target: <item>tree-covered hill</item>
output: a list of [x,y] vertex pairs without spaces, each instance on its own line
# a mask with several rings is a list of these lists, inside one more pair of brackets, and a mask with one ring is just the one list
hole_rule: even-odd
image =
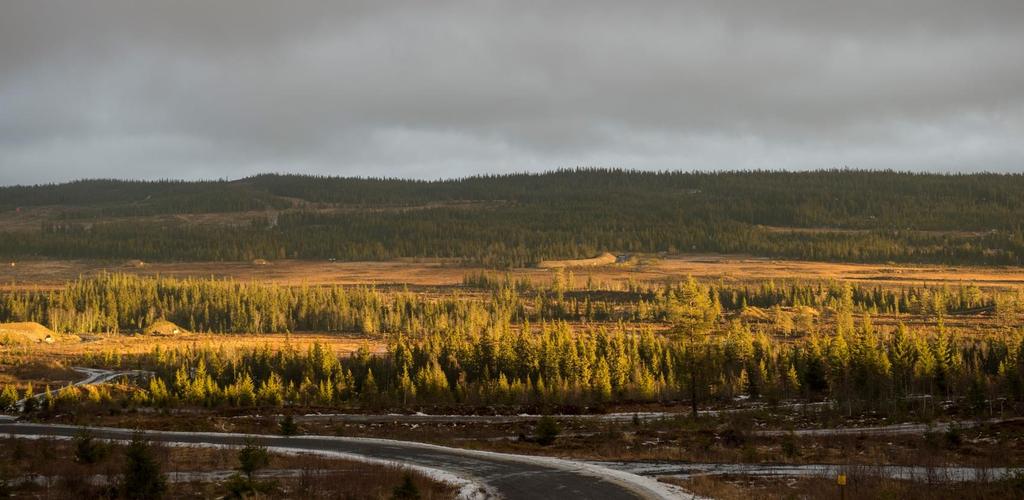
[[[0,219],[10,221],[44,206],[47,210],[36,231],[12,231],[0,223],[0,257],[37,257],[140,258],[154,260],[246,260],[256,258],[385,259],[399,257],[451,257],[498,266],[528,265],[542,259],[590,256],[599,252],[726,252],[821,260],[885,261],[1020,265],[1024,256],[1024,174],[932,174],[838,170],[803,172],[649,172],[602,169],[576,169],[537,174],[516,174],[433,181],[274,175],[262,175],[234,181],[134,181],[94,180],[55,185],[0,187]],[[167,216],[206,213],[234,214],[231,224],[198,224]]]

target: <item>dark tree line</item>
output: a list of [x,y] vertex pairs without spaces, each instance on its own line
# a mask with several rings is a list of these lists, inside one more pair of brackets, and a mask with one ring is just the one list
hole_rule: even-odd
[[[425,181],[266,175],[230,182],[160,182],[86,181],[61,185],[0,188],[0,211],[26,206],[63,204],[64,208],[37,232],[0,234],[0,255],[175,260],[235,260],[295,258],[384,259],[415,256],[456,258],[493,266],[525,266],[547,258],[588,257],[600,252],[738,252],[814,260],[883,261],[1018,265],[1024,262],[1024,174],[947,175],[857,171],[688,173],[582,169],[547,173],[473,177],[446,181]],[[103,218],[110,215],[259,211],[284,210],[279,216],[252,215],[252,224],[222,226],[126,219],[114,222]]]

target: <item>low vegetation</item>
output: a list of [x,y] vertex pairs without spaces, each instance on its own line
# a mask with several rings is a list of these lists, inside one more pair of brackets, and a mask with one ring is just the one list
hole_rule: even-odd
[[105,442],[84,431],[72,440],[0,438],[0,492],[7,496],[37,498],[143,498],[148,500],[162,498],[417,498],[425,500],[451,498],[454,493],[451,486],[399,468],[307,455],[278,455],[252,444],[239,449],[165,447],[156,442],[149,442],[140,434],[127,444]]

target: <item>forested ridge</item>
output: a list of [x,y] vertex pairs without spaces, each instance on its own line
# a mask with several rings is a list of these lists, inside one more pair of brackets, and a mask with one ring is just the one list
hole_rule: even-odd
[[[840,170],[805,172],[650,172],[581,168],[540,174],[516,174],[433,181],[264,175],[233,181],[187,182],[83,181],[61,185],[0,187],[0,211],[60,206],[35,232],[0,232],[0,255],[14,257],[117,258],[159,260],[236,260],[296,258],[305,259],[379,260],[401,257],[444,257],[499,267],[531,265],[542,259],[588,257],[600,252],[723,252],[818,260],[1019,265],[1024,261],[1024,174],[974,174],[952,175]],[[201,225],[143,216],[199,213],[244,213],[242,223]]]

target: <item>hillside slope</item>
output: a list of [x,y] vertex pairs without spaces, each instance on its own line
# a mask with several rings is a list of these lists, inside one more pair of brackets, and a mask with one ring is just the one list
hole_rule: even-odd
[[496,266],[532,265],[544,260],[587,258],[605,252],[720,252],[818,260],[1016,265],[1024,264],[1024,174],[951,175],[853,171],[677,173],[586,169],[433,181],[264,175],[233,181],[195,182],[140,182],[97,180],[55,185],[0,188],[0,258],[7,260],[42,257],[167,260],[339,259],[344,260],[382,260],[403,257],[443,257]]

